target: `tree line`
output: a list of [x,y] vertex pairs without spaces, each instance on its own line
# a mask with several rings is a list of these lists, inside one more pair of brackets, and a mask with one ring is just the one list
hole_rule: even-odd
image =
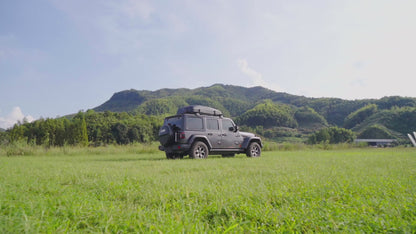
[[59,146],[69,145],[86,146],[91,145],[96,146],[110,144],[127,144],[137,142],[144,143],[156,140],[157,133],[160,127],[162,120],[158,117],[142,115],[134,115],[124,112],[120,113],[110,112],[97,112],[90,110],[86,112],[80,112],[70,118],[65,117],[53,119],[49,118],[45,119],[41,119],[30,123],[26,122],[16,124],[13,128],[9,129],[7,139],[5,134],[3,134],[3,141],[15,142],[20,141],[24,141],[32,145]]
[[[170,96],[159,99],[150,99],[146,101],[131,112],[96,112],[92,110],[65,117],[53,119],[40,119],[31,123],[21,122],[5,132],[0,132],[0,145],[4,145],[10,142],[24,141],[32,145],[59,146],[67,145],[96,146],[111,144],[123,144],[148,142],[157,140],[157,134],[165,116],[175,114],[178,107],[193,104],[201,104],[214,107],[223,111],[224,115],[234,117],[235,122],[242,127],[242,130],[254,132],[268,139],[281,142],[286,141],[307,142],[313,144],[327,141],[331,143],[350,142],[354,134],[360,138],[391,138],[398,139],[405,138],[407,132],[415,131],[416,115],[413,99],[396,97],[384,98],[376,101],[377,104],[364,100],[353,105],[360,106],[347,114],[339,126],[332,123],[325,116],[334,116],[333,109],[337,109],[343,106],[346,112],[350,111],[350,107],[345,106],[349,101],[327,99],[327,104],[320,106],[325,101],[318,99],[311,99],[309,105],[299,106],[301,102],[309,99],[303,98],[294,99],[293,104],[283,104],[272,99],[267,99],[251,104],[243,99],[239,100],[232,97],[227,97],[222,101],[208,98],[201,95],[192,96]],[[218,88],[210,91],[221,94],[221,90]]]

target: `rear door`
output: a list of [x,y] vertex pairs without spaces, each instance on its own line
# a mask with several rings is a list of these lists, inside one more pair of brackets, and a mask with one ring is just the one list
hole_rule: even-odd
[[217,118],[213,118],[207,117],[206,120],[206,128],[207,136],[213,148],[221,148],[222,133],[220,129],[219,123],[219,119]]

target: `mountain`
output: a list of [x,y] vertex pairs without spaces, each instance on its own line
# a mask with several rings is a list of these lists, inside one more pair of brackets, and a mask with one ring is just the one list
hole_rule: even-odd
[[[175,114],[179,107],[196,104],[211,106],[221,110],[225,116],[233,117],[237,123],[268,134],[272,137],[303,135],[327,126],[345,127],[356,131],[357,135],[362,134],[369,129],[386,131],[388,136],[400,137],[409,128],[416,128],[412,123],[413,118],[408,119],[408,115],[412,116],[416,107],[416,98],[395,96],[378,99],[347,100],[336,98],[312,98],[273,91],[263,87],[253,87],[249,88],[231,85],[215,84],[211,86],[192,89],[163,89],[152,91],[131,89],[115,93],[108,101],[93,109],[98,112],[110,111],[115,112],[128,112],[134,114],[141,114],[163,116]],[[396,120],[403,122],[396,124]],[[367,138],[369,135],[364,134]]]

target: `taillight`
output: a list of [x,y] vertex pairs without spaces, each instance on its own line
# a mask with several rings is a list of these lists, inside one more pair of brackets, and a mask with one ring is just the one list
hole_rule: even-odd
[[184,132],[180,132],[178,133],[179,139],[185,139],[185,133]]

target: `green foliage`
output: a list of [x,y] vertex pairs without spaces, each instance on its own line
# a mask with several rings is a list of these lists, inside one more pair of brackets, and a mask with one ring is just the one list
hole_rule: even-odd
[[347,116],[344,122],[344,127],[348,129],[350,129],[357,125],[358,124],[362,123],[364,120],[372,115],[377,112],[377,105],[375,104],[370,104],[353,112]]
[[392,134],[390,134],[388,129],[386,127],[379,125],[374,125],[367,128],[362,132],[358,135],[358,138],[363,139],[389,139],[394,138]]
[[9,133],[4,131],[0,131],[0,146],[5,145],[7,145],[10,141],[10,135]]
[[325,128],[320,130],[309,136],[308,141],[309,144],[315,144],[326,143],[333,144],[346,143],[350,143],[354,141],[355,136],[353,132],[351,130],[337,127],[328,127],[330,128]]
[[42,119],[29,123],[14,126],[9,132],[11,142],[25,141],[31,145],[43,145],[48,147],[52,146],[77,145],[82,146],[95,145],[95,146],[115,143],[120,144],[127,144],[137,142],[149,142],[155,140],[159,128],[162,123],[162,119],[145,115],[134,115],[123,112],[119,113],[110,112],[98,113],[91,110],[85,113],[80,112],[71,119],[64,118],[50,119]]
[[[375,125],[381,126],[396,139],[405,139],[408,132],[415,131],[416,113],[416,98],[398,97],[385,97],[379,100],[345,100],[334,98],[310,98],[277,92],[261,87],[254,87],[250,88],[228,85],[216,84],[212,86],[193,89],[164,89],[153,91],[128,90],[116,93],[106,103],[94,109],[101,112],[88,111],[67,118],[49,119],[41,119],[31,123],[19,123],[5,133],[0,133],[0,144],[8,144],[14,142],[24,141],[31,145],[40,145],[48,147],[70,145],[84,145],[129,144],[137,142],[148,142],[156,139],[158,129],[166,116],[175,114],[178,108],[193,104],[210,106],[221,110],[225,116],[233,117],[236,123],[260,135],[279,142],[287,141],[294,142],[302,141],[311,133],[330,125],[349,128],[358,133],[362,133],[368,128]],[[324,131],[319,138],[328,139]]]
[[[264,131],[275,127],[287,126],[299,128],[303,134],[331,125],[341,127],[350,128],[355,131],[359,128],[360,133],[363,129],[376,123],[367,124],[367,119],[379,112],[385,110],[389,110],[393,107],[416,107],[416,98],[404,97],[385,97],[381,99],[348,100],[344,100],[337,98],[310,98],[277,92],[261,87],[256,87],[248,88],[230,85],[215,84],[209,87],[204,87],[193,89],[164,89],[153,91],[148,91],[128,90],[116,93],[105,103],[94,110],[103,111],[107,110],[121,112],[125,111],[136,114],[142,114],[163,116],[174,114],[177,108],[194,104],[210,106],[221,110],[225,116],[237,117],[245,115],[245,118],[251,117],[248,126],[255,126],[262,123],[254,123],[255,116],[248,116],[253,114],[253,109],[257,104],[266,102],[271,99],[273,103],[279,103],[280,107],[291,109],[290,114],[295,117],[289,118],[289,123],[282,119],[281,121],[270,121],[269,116],[261,116],[257,119],[269,121],[264,127]],[[399,126],[393,118],[393,122],[388,124],[381,124],[389,128],[390,131],[402,132],[408,125]],[[390,129],[391,125],[396,129]],[[269,114],[267,110],[263,113]],[[364,126],[357,126],[358,123]]]
[[304,106],[309,106],[315,110],[326,119],[329,124],[338,126],[342,126],[345,118],[352,112],[370,103],[370,100],[359,100],[355,101],[345,100],[334,98],[319,98],[315,99],[307,99],[302,103],[297,103],[297,107]]
[[224,98],[221,102],[225,109],[227,109],[232,117],[236,117],[242,114],[247,110],[251,108],[253,105],[249,102],[234,98]]
[[205,97],[209,97],[210,99],[214,99],[217,97],[227,98],[231,96],[232,94],[228,91],[226,90],[225,86],[219,85],[212,85],[212,86],[205,88],[199,88],[195,90],[195,94],[193,95],[197,95]]
[[73,125],[71,129],[72,131],[72,140],[74,140],[74,144],[76,145],[85,146],[89,146],[88,139],[87,127],[84,114],[81,111],[78,115],[73,118]]
[[297,109],[294,116],[296,120],[299,124],[299,127],[321,128],[328,125],[328,124],[324,117],[316,112],[315,110],[309,107],[299,107],[301,108]]
[[394,107],[416,107],[416,100],[415,98],[405,97],[396,96],[392,96],[390,97],[384,97],[376,101],[377,106],[378,104],[379,109],[390,109]]
[[116,93],[112,96],[110,100],[109,100],[103,104],[95,108],[96,111],[108,111],[121,112],[125,111],[125,112],[134,110],[136,108],[145,101],[146,101],[147,98],[145,93],[136,90],[130,89],[132,90],[127,90]]
[[137,108],[136,112],[139,113],[147,115],[160,115],[171,114],[171,115],[175,114],[178,108],[177,107],[171,100],[167,99],[153,99],[145,102]]
[[246,125],[251,127],[262,126],[265,128],[276,127],[274,126],[289,127],[296,127],[297,123],[294,117],[294,111],[290,107],[286,105],[276,104],[269,100],[264,101],[264,102],[257,105],[253,108],[249,110],[242,115],[240,117],[236,118],[236,122],[242,125]]
[[393,118],[386,119],[385,126],[395,131],[405,134],[411,131],[414,131],[416,127],[416,109],[414,106],[413,108],[409,107],[404,107],[400,108],[393,108],[390,110],[390,114]]
[[363,132],[367,128],[371,126],[376,125],[385,126],[392,135],[396,138],[405,138],[407,133],[411,132],[415,130],[416,116],[416,107],[401,107],[403,108],[395,107],[391,108],[393,109],[385,110],[380,110],[366,119],[365,121],[358,126],[354,127],[353,130],[357,132]]

